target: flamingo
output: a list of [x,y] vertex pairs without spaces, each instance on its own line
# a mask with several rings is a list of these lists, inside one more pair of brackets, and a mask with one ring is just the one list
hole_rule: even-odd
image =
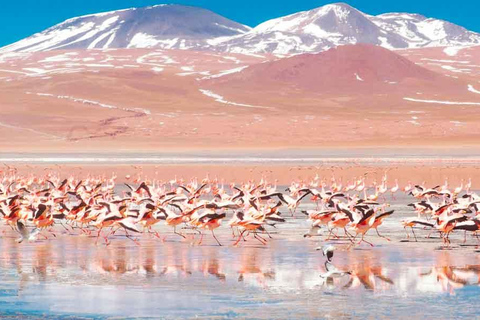
[[392,193],[392,198],[395,199],[395,196],[394,195],[399,189],[398,179],[395,179],[395,186],[394,186],[390,189],[391,195]]

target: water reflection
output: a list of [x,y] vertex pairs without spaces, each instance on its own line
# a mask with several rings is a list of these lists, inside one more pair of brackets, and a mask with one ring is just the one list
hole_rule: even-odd
[[350,272],[342,277],[324,278],[319,276],[326,272],[323,257],[308,244],[295,242],[277,247],[265,248],[248,247],[242,248],[194,247],[181,243],[169,242],[162,244],[145,242],[140,248],[127,242],[111,247],[93,247],[84,243],[92,240],[72,238],[61,242],[47,242],[35,244],[19,245],[7,239],[1,241],[0,269],[5,279],[17,285],[20,292],[30,283],[46,283],[102,285],[162,286],[176,287],[180,283],[196,287],[205,287],[214,281],[243,288],[260,288],[273,291],[294,292],[307,290],[371,291],[377,293],[415,294],[424,293],[453,293],[458,289],[468,286],[477,286],[480,282],[480,265],[469,262],[460,251],[433,253],[419,250],[406,260],[398,257],[404,253],[402,248],[386,248],[362,251],[339,251],[334,260],[335,268]]
[[323,286],[329,289],[338,288],[338,289],[349,290],[362,289],[379,293],[393,292],[398,294],[445,293],[454,294],[456,289],[460,289],[469,286],[478,286],[480,283],[480,265],[467,265],[462,267],[448,266],[437,266],[429,268],[425,267],[407,267],[397,270],[393,268],[385,270],[380,266],[366,266],[352,270],[350,275],[345,275],[339,278],[326,278]]

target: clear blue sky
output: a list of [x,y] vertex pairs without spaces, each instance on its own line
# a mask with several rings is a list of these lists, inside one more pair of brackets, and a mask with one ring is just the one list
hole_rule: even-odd
[[[173,3],[197,6],[209,9],[219,14],[236,21],[253,27],[263,21],[299,11],[312,9],[336,1],[312,0],[176,0],[169,2],[149,0],[2,0],[0,6],[0,47],[43,30],[68,18],[86,14],[125,8],[145,6],[164,3]],[[402,12],[419,13],[429,17],[444,19],[463,26],[473,31],[480,32],[480,0],[398,0],[394,1],[386,0],[352,0],[347,3],[368,14],[378,14],[388,12]]]

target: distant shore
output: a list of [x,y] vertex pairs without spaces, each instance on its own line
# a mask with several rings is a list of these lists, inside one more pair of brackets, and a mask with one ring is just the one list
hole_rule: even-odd
[[410,183],[424,183],[432,187],[444,183],[447,179],[450,186],[455,187],[472,179],[472,188],[480,189],[480,163],[456,164],[452,163],[448,164],[442,163],[434,165],[416,162],[418,163],[382,165],[370,164],[370,165],[350,163],[336,164],[273,164],[269,163],[255,164],[145,164],[120,164],[116,163],[88,164],[10,164],[0,167],[1,171],[14,170],[20,175],[33,175],[42,176],[48,174],[57,174],[63,177],[72,175],[82,178],[90,176],[109,176],[116,175],[119,182],[132,182],[146,180],[150,181],[154,180],[169,181],[173,179],[182,179],[189,180],[195,177],[201,179],[207,177],[211,179],[218,179],[219,183],[227,184],[231,182],[240,183],[252,180],[258,181],[263,178],[272,183],[280,185],[288,185],[293,181],[302,181],[308,183],[317,176],[329,184],[332,178],[345,186],[354,179],[364,176],[369,183],[380,182],[386,173],[388,180],[388,186],[393,188],[396,179],[401,189]]
[[197,149],[167,149],[160,152],[146,151],[134,151],[130,150],[122,152],[99,151],[83,152],[0,152],[0,163],[19,164],[96,164],[104,165],[113,164],[146,164],[150,165],[195,164],[281,164],[346,165],[352,164],[359,165],[369,165],[428,164],[432,165],[443,164],[467,164],[471,165],[480,164],[480,148],[469,147],[441,148],[416,147],[412,148],[396,148],[392,147],[386,148],[352,148],[283,148],[273,149],[265,148]]

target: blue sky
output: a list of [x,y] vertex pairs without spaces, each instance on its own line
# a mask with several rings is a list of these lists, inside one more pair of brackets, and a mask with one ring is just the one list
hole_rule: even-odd
[[[254,26],[266,20],[303,10],[312,9],[335,1],[311,0],[186,0],[173,0],[166,2],[150,0],[3,0],[0,6],[0,47],[43,30],[68,18],[86,14],[125,8],[151,5],[165,3],[174,3],[197,6],[209,9],[228,18],[250,26]],[[352,0],[346,2],[367,14],[378,14],[388,12],[404,12],[419,13],[429,17],[444,19],[463,26],[473,31],[480,32],[480,0],[399,0],[395,1],[375,0]]]

